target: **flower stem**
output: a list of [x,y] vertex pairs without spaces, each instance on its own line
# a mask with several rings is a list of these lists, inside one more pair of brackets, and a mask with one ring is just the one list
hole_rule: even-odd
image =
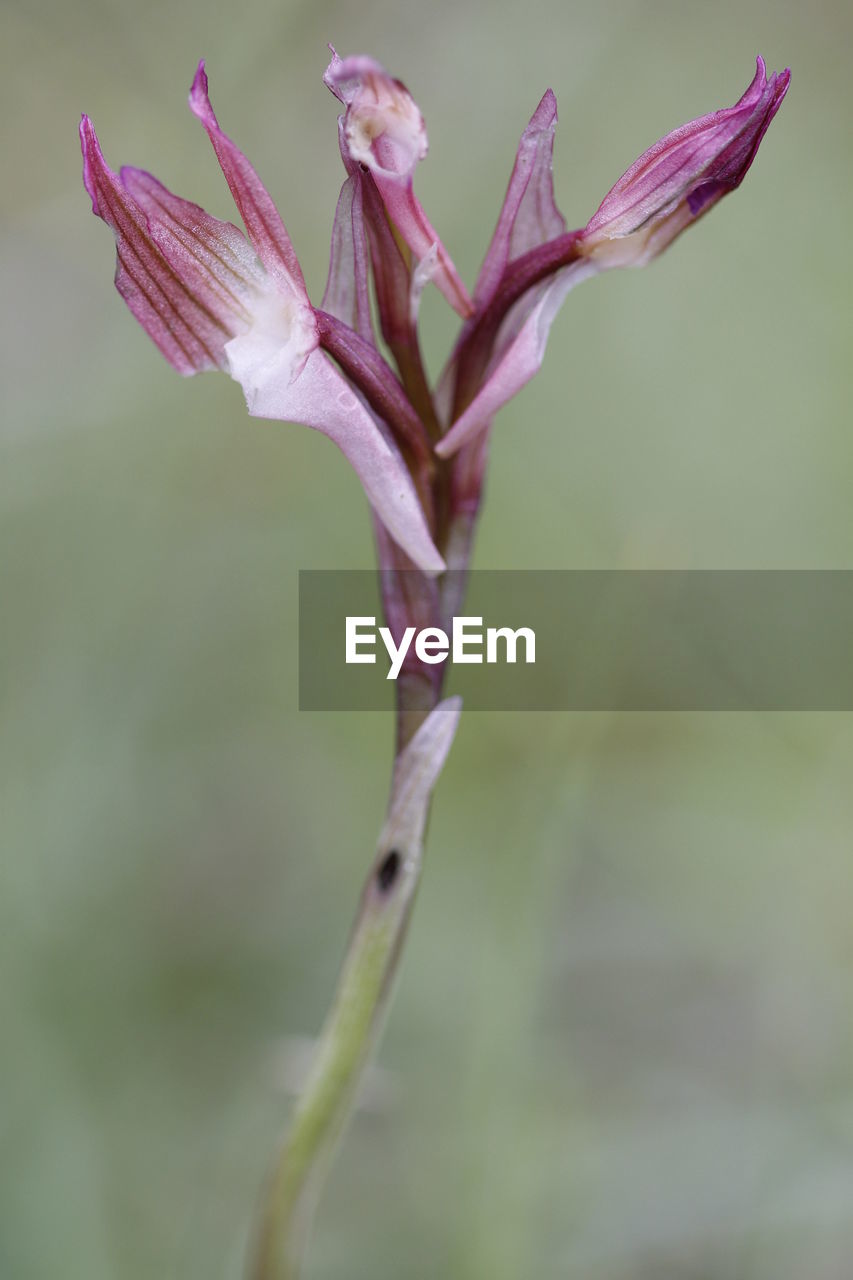
[[435,707],[396,759],[387,818],[363,892],[333,1003],[321,1035],[312,1071],[273,1169],[264,1194],[249,1277],[253,1280],[294,1280],[298,1276],[314,1210],[332,1154],[352,1112],[363,1073],[380,1034],[421,871],[424,835],[431,794],[450,748],[462,705],[458,699],[449,699]]

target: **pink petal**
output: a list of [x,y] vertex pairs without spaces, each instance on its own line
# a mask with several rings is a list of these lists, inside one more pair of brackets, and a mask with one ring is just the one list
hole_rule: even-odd
[[84,161],[84,183],[92,201],[93,212],[111,226],[117,242],[116,287],[139,322],[173,366],[185,376],[209,368],[227,368],[224,345],[246,327],[249,304],[262,277],[244,236],[233,226],[211,217],[196,205],[175,196],[150,175],[138,170],[123,168],[120,178],[106,165],[92,122],[84,115],[79,128]]
[[246,323],[250,319],[252,303],[259,290],[267,289],[267,278],[243,232],[232,224],[214,218],[197,205],[174,195],[149,172],[124,165],[120,171],[121,183],[147,215],[151,237],[173,266],[186,279],[197,274],[227,312],[237,312]]
[[321,305],[322,309],[346,324],[367,342],[373,343],[374,339],[370,308],[368,252],[363,213],[363,177],[357,168],[343,184],[338,201],[333,228],[329,272],[326,287]]
[[446,458],[488,430],[496,413],[525,386],[541,367],[551,325],[570,290],[582,280],[595,273],[598,268],[587,260],[564,268],[545,284],[526,294],[509,314],[506,321],[513,335],[509,341],[501,334],[497,344],[499,354],[476,396],[436,446],[437,455]]
[[297,377],[284,365],[270,368],[268,376],[255,377],[251,384],[241,378],[238,368],[233,371],[243,385],[250,414],[257,417],[297,422],[321,431],[337,444],[358,475],[369,501],[391,535],[417,566],[427,572],[435,573],[443,571],[444,563],[433,543],[409,473],[397,449],[323,353],[315,349],[309,354]]
[[411,179],[403,180],[374,171],[374,179],[391,220],[416,258],[422,261],[435,247],[436,253],[436,268],[431,278],[439,290],[457,313],[464,318],[473,314],[473,303],[448,253],[414,193]]
[[493,296],[508,264],[525,252],[561,235],[566,229],[565,220],[556,205],[554,197],[552,167],[554,136],[557,120],[557,103],[552,91],[547,90],[521,137],[507,191],[498,222],[479,274],[474,295],[478,309],[485,307]]
[[[547,90],[520,138],[513,169],[496,227],[479,273],[474,295],[479,319],[497,293],[509,265],[523,255],[562,235],[566,228],[565,220],[555,204],[552,169],[554,135],[557,121],[557,103],[552,91]],[[456,390],[459,355],[471,336],[471,325],[465,327],[439,379],[437,401],[442,419],[447,422]],[[536,293],[531,290],[527,302],[528,312],[536,305]],[[525,316],[516,308],[517,329],[521,327]]]
[[209,136],[223,172],[251,240],[262,263],[278,287],[307,302],[303,275],[285,227],[272,199],[252,166],[237,146],[222,132],[209,100],[207,79],[203,59],[199,64],[189,96],[189,107],[201,121]]

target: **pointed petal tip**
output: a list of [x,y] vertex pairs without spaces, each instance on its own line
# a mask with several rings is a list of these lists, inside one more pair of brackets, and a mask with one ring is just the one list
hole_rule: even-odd
[[756,54],[756,78],[760,78],[764,84],[776,84],[783,82],[787,85],[791,76],[790,68],[785,68],[780,72],[774,72],[768,78],[765,60],[761,54]]
[[422,799],[431,792],[445,762],[454,738],[463,707],[463,700],[459,694],[445,698],[435,705],[414,735],[400,759],[405,768],[412,769],[411,779],[417,777],[420,784],[418,788]]
[[439,576],[446,571],[447,566],[444,560],[436,548],[433,547],[433,553],[428,561],[424,561],[423,570],[428,576],[435,577]]
[[791,72],[790,68],[786,68],[776,75],[775,88],[777,101],[781,102],[788,90],[791,78]]
[[547,129],[556,125],[558,118],[557,100],[553,90],[548,88],[543,95],[528,125],[528,129]]
[[93,174],[93,167],[107,168],[95,129],[91,119],[86,113],[82,113],[78,131],[80,140],[83,160],[83,181],[85,189],[90,198],[93,212],[96,216],[101,216]]
[[78,132],[84,163],[84,178],[85,176],[85,162],[87,158],[87,151],[95,134],[91,119],[86,113],[82,113],[78,127]]
[[339,82],[344,61],[340,57],[335,47],[329,42],[328,47],[332,56],[323,74],[323,82],[333,95],[343,104],[344,98]]
[[419,859],[428,803],[451,749],[460,718],[462,703],[460,697],[451,697],[437,704],[430,712],[395,761],[391,804],[380,839],[380,848],[401,842],[408,846],[414,858]]
[[129,189],[138,181],[155,182],[159,186],[163,185],[150,172],[139,167],[128,165],[122,165],[119,171],[119,177],[123,185]]
[[790,84],[791,74],[790,68],[786,68],[779,72],[774,72],[767,79],[763,60],[759,54],[757,61],[761,66],[764,77],[759,98],[759,102],[763,100],[766,117],[764,127],[759,138],[759,142],[786,95]]
[[[369,458],[356,459],[354,454],[347,453],[361,479],[369,501],[391,537],[419,569],[429,578],[436,578],[446,570],[446,564],[434,543],[421,507],[401,459],[391,463],[395,470],[398,466],[404,470],[398,479],[393,477],[389,467],[385,463],[386,477],[379,485],[368,483],[360,465],[364,461],[369,462]],[[387,484],[390,479],[393,489]]]
[[410,518],[394,532],[391,531],[382,513],[377,512],[394,540],[406,553],[419,570],[428,578],[437,578],[446,571],[447,565],[434,543],[424,523],[422,527],[418,527]]
[[188,100],[190,108],[194,115],[206,125],[216,126],[217,122],[209,98],[209,87],[205,59],[200,59],[192,83]]
[[430,791],[437,780],[452,745],[461,714],[463,701],[460,696],[456,695],[444,699],[435,706],[414,736],[410,744],[412,757],[425,752],[424,763],[428,764],[424,781]]
[[756,71],[753,79],[736,107],[752,106],[757,103],[765,92],[769,90],[776,100],[780,101],[787,90],[790,79],[790,68],[786,68],[780,72],[774,72],[768,78],[765,60],[761,54],[756,54]]
[[331,58],[323,73],[322,80],[324,85],[332,92],[334,96],[339,97],[335,87],[334,80],[335,72],[341,61],[336,49],[331,42],[327,42],[327,47],[331,55]]
[[402,511],[396,498],[392,504],[377,500],[383,496],[370,492],[363,475],[359,475],[369,501],[390,536],[424,575],[429,578],[436,578],[446,571],[447,565],[432,540],[420,507],[411,501],[408,492],[405,496]]

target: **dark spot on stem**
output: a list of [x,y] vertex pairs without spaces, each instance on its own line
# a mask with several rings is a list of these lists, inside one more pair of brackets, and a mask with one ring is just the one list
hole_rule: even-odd
[[381,892],[388,893],[397,879],[400,870],[401,862],[400,853],[395,849],[391,849],[379,865],[376,874],[376,881]]

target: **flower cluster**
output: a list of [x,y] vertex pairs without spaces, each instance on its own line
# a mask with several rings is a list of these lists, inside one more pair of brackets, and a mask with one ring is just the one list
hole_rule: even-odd
[[[198,68],[188,102],[210,138],[246,232],[173,194],[149,173],[125,166],[117,175],[106,164],[89,117],[80,122],[85,182],[94,212],[112,228],[117,242],[116,286],[132,312],[173,366],[183,375],[219,368],[241,383],[250,415],[299,422],[324,432],[339,446],[357,472],[377,519],[377,535],[384,567],[419,567],[429,577],[467,561],[460,530],[477,512],[489,429],[498,410],[533,376],[542,363],[549,327],[569,290],[582,279],[610,267],[646,264],[742,181],[788,88],[789,71],[768,77],[760,57],[753,81],[736,105],[692,121],[655,143],[620,178],[583,229],[569,231],[554,199],[551,167],[557,103],[548,90],[521,137],[509,186],[472,295],[414,193],[414,171],[428,150],[422,114],[405,87],[368,56],[340,58],[334,53],[323,80],[340,102],[339,144],[347,175],[335,215],[329,276],[321,307],[313,307],[288,233],[267,191],[241,150],[223,132],[211,107],[203,62]],[[464,323],[437,388],[429,387],[420,357],[417,330],[419,296],[432,281]]]

